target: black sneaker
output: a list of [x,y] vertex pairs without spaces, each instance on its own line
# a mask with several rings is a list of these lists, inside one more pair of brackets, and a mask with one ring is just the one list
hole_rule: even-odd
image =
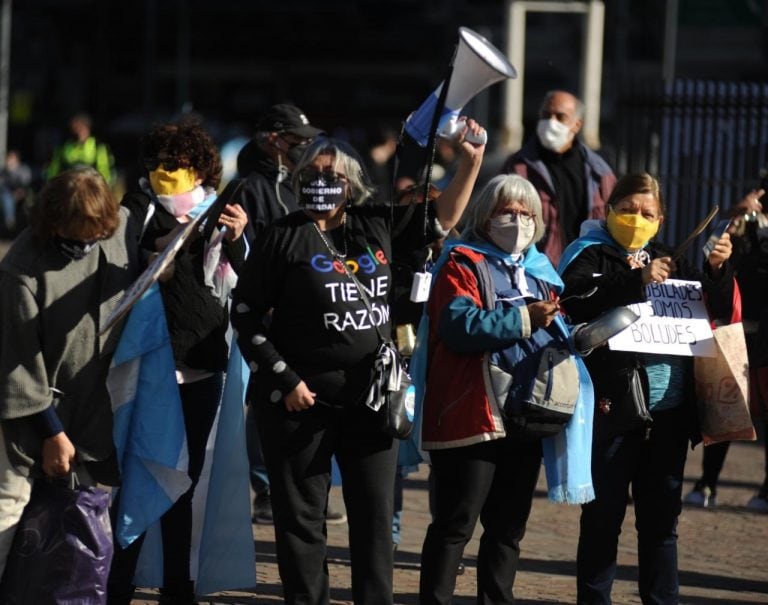
[[271,497],[268,491],[255,496],[253,506],[252,522],[258,524],[273,524],[274,521],[271,502]]

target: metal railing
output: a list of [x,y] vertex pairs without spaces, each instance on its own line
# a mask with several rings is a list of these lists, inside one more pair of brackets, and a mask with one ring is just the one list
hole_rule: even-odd
[[[678,80],[671,84],[649,83],[634,85],[621,94],[618,99],[614,158],[609,158],[618,176],[631,172],[646,171],[660,178],[668,213],[661,239],[671,244],[681,242],[714,204],[720,204],[722,217],[726,210],[740,201],[748,191],[758,186],[761,175],[766,167],[768,151],[768,83],[752,83]],[[702,260],[701,245],[696,245],[688,256],[697,263]]]

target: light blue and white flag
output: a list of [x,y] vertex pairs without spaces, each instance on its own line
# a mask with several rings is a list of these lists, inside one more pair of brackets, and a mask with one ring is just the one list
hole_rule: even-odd
[[[251,521],[249,470],[245,439],[244,406],[245,392],[250,372],[237,346],[233,343],[221,403],[207,442],[204,466],[192,499],[192,538],[190,562],[190,578],[194,581],[196,595],[201,596],[224,590],[250,588],[256,585],[255,554]],[[147,533],[138,564],[134,581],[137,586],[157,587],[163,584],[162,543],[160,524],[156,523]]]
[[[439,85],[420,107],[407,118],[405,126],[406,132],[422,147],[426,147],[428,142],[434,114],[440,94],[444,82]],[[452,108],[446,105],[443,109],[438,126],[437,132],[441,131],[443,127],[451,121],[457,120],[462,107]]]
[[159,288],[156,284],[147,290],[130,312],[115,353],[107,380],[114,416],[113,432],[122,479],[115,531],[119,545],[126,547],[158,520],[191,485],[187,472],[188,458],[183,416],[172,350]]

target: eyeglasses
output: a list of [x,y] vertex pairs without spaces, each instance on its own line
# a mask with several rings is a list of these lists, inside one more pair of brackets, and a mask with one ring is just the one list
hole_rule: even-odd
[[534,212],[509,209],[502,212],[497,218],[503,223],[510,223],[513,221],[513,217],[519,217],[520,224],[524,226],[530,226],[534,224],[536,216]]
[[312,183],[319,180],[325,183],[340,181],[346,182],[348,180],[346,175],[330,170],[317,171],[315,170],[303,170],[299,175],[300,182],[304,184]]
[[145,168],[150,172],[157,170],[161,164],[166,171],[173,172],[182,167],[182,163],[178,159],[168,158],[161,159],[156,157],[146,157],[143,161]]

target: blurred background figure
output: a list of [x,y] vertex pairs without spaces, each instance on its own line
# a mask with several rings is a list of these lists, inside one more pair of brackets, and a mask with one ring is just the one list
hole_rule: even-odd
[[303,111],[295,105],[285,103],[272,106],[260,117],[255,135],[241,150],[238,156],[238,173],[244,179],[237,201],[248,212],[249,222],[245,232],[249,243],[253,243],[274,220],[299,209],[289,180],[296,164],[310,142],[324,131],[313,126]]
[[[729,228],[733,244],[733,259],[735,275],[741,293],[742,309],[742,319],[748,351],[750,375],[750,409],[758,431],[763,430],[765,450],[765,478],[757,493],[746,503],[749,509],[761,512],[768,512],[768,441],[765,437],[768,433],[768,219],[761,201],[766,189],[761,188],[749,192],[731,211],[731,224]],[[687,505],[714,508],[717,504],[717,487],[730,442],[713,443],[704,449],[702,464],[702,474],[684,500]]]
[[24,208],[25,204],[31,196],[32,170],[28,165],[22,162],[18,152],[12,149],[7,152],[5,164],[0,171],[0,195],[2,215],[2,223],[0,223],[0,235],[11,238],[19,231],[26,219]]
[[[309,143],[324,131],[312,125],[303,111],[295,105],[284,103],[271,106],[258,120],[256,135],[239,151],[236,169],[243,180],[237,199],[249,215],[249,223],[246,229],[246,237],[252,246],[257,246],[264,231],[273,221],[298,209],[290,178],[297,162]],[[253,403],[249,398],[246,420],[246,433],[251,485],[254,493],[252,522],[271,525],[273,518],[269,480],[261,449],[261,445],[253,411]],[[332,524],[346,522],[346,513],[329,507],[326,520]]]
[[373,200],[377,202],[388,202],[392,197],[393,180],[398,140],[398,134],[395,129],[385,126],[379,126],[374,132],[369,141],[369,145],[367,161],[371,180],[376,188]]
[[582,128],[585,110],[583,102],[566,91],[554,90],[546,93],[541,104],[535,136],[507,160],[502,172],[519,174],[529,180],[536,188],[541,199],[543,216],[546,232],[544,238],[536,245],[557,265],[564,247],[578,237],[580,225],[585,219],[605,219],[605,204],[616,181],[613,171],[601,157],[576,138]]
[[114,186],[116,179],[114,158],[107,144],[97,139],[92,133],[92,119],[87,113],[77,113],[71,118],[69,123],[70,137],[62,145],[55,149],[47,169],[47,177],[51,178],[63,171],[72,168],[82,166],[89,166],[95,168],[104,178],[110,186]]

